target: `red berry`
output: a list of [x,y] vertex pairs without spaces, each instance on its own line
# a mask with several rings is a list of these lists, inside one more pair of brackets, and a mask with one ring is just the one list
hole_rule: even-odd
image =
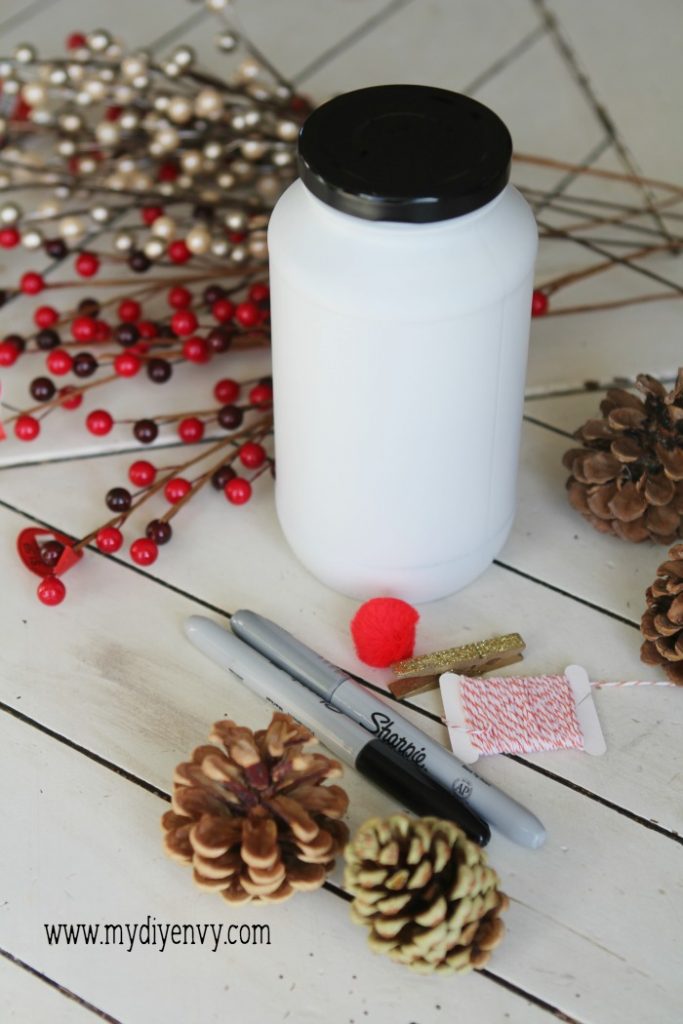
[[162,216],[164,212],[162,207],[158,206],[145,206],[141,208],[141,219],[145,225],[150,226],[160,217]]
[[174,504],[181,500],[191,489],[191,485],[189,481],[183,478],[176,477],[169,480],[166,484],[164,490],[164,495],[169,503]]
[[43,578],[38,585],[37,590],[37,596],[42,603],[48,606],[55,606],[61,603],[66,594],[66,588],[62,581],[56,576],[50,575]]
[[79,316],[74,319],[71,324],[71,331],[73,339],[80,342],[89,342],[94,340],[96,336],[97,328],[95,319],[89,316]]
[[70,386],[66,386],[60,390],[59,395],[63,397],[59,404],[64,408],[70,410],[76,409],[81,405],[83,398],[82,394],[72,387]]
[[192,334],[197,327],[197,319],[194,313],[190,310],[181,309],[172,315],[171,320],[171,328],[177,336],[188,336]]
[[83,48],[87,45],[87,40],[85,35],[79,32],[73,32],[66,38],[66,49],[73,50]]
[[148,340],[157,338],[159,331],[157,324],[151,321],[143,320],[136,324],[140,337]]
[[260,408],[265,407],[271,404],[273,399],[273,391],[271,386],[264,384],[257,384],[249,391],[249,401],[252,405]]
[[262,320],[263,314],[260,308],[254,302],[247,301],[238,304],[235,311],[235,318],[243,327],[252,328],[258,325]]
[[194,336],[187,339],[184,343],[182,349],[183,356],[190,361],[197,363],[204,363],[208,362],[211,356],[211,352],[206,342],[202,337]]
[[131,299],[123,299],[118,306],[117,313],[120,320],[127,323],[133,323],[140,319],[141,311],[141,307],[139,302]]
[[253,469],[259,468],[264,462],[267,456],[265,450],[260,444],[253,442],[247,442],[239,449],[239,456],[240,460],[245,467]]
[[257,303],[265,302],[269,299],[270,291],[268,284],[256,282],[250,288],[248,293],[250,301]]
[[178,434],[185,443],[192,443],[200,441],[204,435],[205,427],[204,423],[198,417],[187,417],[178,423]]
[[110,432],[114,424],[112,416],[105,410],[94,410],[86,417],[86,426],[89,432],[97,436],[104,436]]
[[58,321],[59,317],[57,310],[50,306],[40,306],[35,311],[33,317],[34,323],[41,328],[48,328],[52,326]]
[[224,488],[224,493],[228,501],[233,504],[240,505],[246,503],[250,498],[252,493],[252,489],[250,484],[245,478],[235,477],[227,482]]
[[113,105],[107,107],[105,111],[105,120],[109,122],[116,122],[120,117],[123,111],[122,107],[117,105]]
[[159,181],[166,182],[172,182],[176,180],[179,175],[179,168],[174,162],[169,161],[161,165],[157,176]]
[[222,404],[231,404],[238,398],[240,391],[240,385],[236,380],[226,378],[218,381],[214,387],[213,393],[216,400]]
[[231,320],[235,312],[235,305],[228,299],[222,298],[213,303],[211,307],[212,316],[220,323],[226,323]]
[[228,238],[231,243],[237,245],[241,243],[245,240],[246,236],[246,232],[228,232]]
[[0,247],[5,248],[13,248],[20,242],[20,233],[16,228],[10,227],[6,227],[0,230]]
[[35,272],[30,271],[23,274],[20,281],[20,289],[24,294],[33,295],[40,293],[45,287],[45,282],[43,276]]
[[76,272],[81,276],[86,277],[92,277],[98,272],[100,265],[100,260],[95,254],[87,252],[82,252],[77,257],[74,264]]
[[192,294],[187,288],[180,286],[175,286],[170,289],[168,293],[167,299],[169,306],[177,310],[186,309],[192,303]]
[[133,377],[140,371],[142,364],[140,358],[129,350],[116,356],[113,363],[115,371],[119,376],[126,377]]
[[532,317],[537,317],[542,316],[547,312],[549,305],[548,297],[542,290],[534,290],[532,296],[532,304],[531,313]]
[[9,367],[15,363],[20,354],[19,350],[11,341],[5,340],[0,343],[0,366]]
[[191,258],[192,253],[183,240],[175,240],[170,243],[167,250],[170,260],[175,263],[185,263]]
[[38,420],[32,416],[28,415],[20,415],[16,420],[14,424],[14,431],[15,435],[19,440],[26,441],[30,441],[36,438],[40,431],[40,424]]
[[73,362],[71,355],[65,350],[61,348],[56,348],[48,353],[46,360],[46,368],[53,374],[59,376],[66,374],[71,370]]
[[130,551],[131,559],[137,564],[143,566],[151,565],[156,559],[158,555],[158,549],[156,544],[147,537],[137,539],[131,544]]
[[100,551],[111,554],[119,550],[123,543],[123,536],[120,530],[112,526],[107,526],[100,529],[97,534],[95,540],[96,545]]
[[129,467],[128,474],[130,482],[136,486],[145,487],[150,486],[155,480],[157,471],[153,464],[145,460],[138,460]]
[[105,342],[111,339],[112,335],[112,331],[111,326],[106,322],[99,319],[95,321],[95,333],[94,340],[97,342]]

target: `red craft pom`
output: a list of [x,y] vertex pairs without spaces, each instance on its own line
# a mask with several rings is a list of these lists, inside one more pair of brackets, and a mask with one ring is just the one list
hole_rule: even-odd
[[418,611],[409,604],[396,598],[374,598],[363,604],[352,619],[350,627],[357,654],[360,660],[373,667],[385,667],[413,655],[416,625],[419,617]]

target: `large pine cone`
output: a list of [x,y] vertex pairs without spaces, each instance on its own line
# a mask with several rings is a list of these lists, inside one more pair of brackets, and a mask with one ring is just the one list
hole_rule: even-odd
[[658,567],[656,579],[646,592],[647,610],[641,619],[641,631],[646,639],[641,648],[641,659],[649,665],[662,665],[669,679],[679,685],[683,685],[683,543],[670,549],[668,560]]
[[562,462],[572,472],[567,482],[569,502],[598,530],[634,542],[650,539],[656,542],[669,544],[683,535],[683,369],[680,369],[674,389],[670,392],[657,380],[646,374],[638,375],[636,387],[643,393],[643,398],[621,389],[610,389],[600,406],[602,419],[589,419],[575,434],[585,447],[572,449],[565,454]]
[[298,890],[311,891],[320,888],[348,839],[348,828],[339,820],[348,808],[348,796],[338,785],[323,786],[323,780],[341,776],[341,764],[321,754],[303,753],[303,745],[313,739],[312,733],[287,715],[276,712],[267,730],[252,731],[226,719],[215,724],[209,739],[220,746],[202,745],[193,752],[191,761],[180,764],[175,770],[172,809],[162,817],[167,852],[180,862],[193,864],[195,882],[203,889],[216,890],[230,903],[239,904],[251,901],[280,902]]
[[399,813],[387,819],[371,819],[363,825],[345,851],[346,862],[345,885],[354,896],[352,914],[353,920],[370,928],[369,947],[422,973],[450,973],[482,968],[505,931],[499,913],[508,907],[508,898],[498,890],[499,877],[487,864],[486,854],[452,823],[434,818],[413,819]]

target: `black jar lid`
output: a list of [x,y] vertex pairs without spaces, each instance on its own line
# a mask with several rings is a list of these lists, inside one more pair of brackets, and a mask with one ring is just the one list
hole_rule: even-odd
[[361,89],[338,96],[315,110],[304,123],[299,139],[298,167],[303,183],[317,198],[337,210],[364,219],[422,223],[438,221],[463,215],[484,206],[503,190],[509,179],[512,143],[508,129],[498,116],[482,104],[466,96],[438,88],[414,85],[388,85]]

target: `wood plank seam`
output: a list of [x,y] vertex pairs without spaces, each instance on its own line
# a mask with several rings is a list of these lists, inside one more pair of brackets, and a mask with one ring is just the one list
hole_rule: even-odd
[[124,1024],[119,1019],[112,1016],[105,1011],[91,1003],[73,991],[37,969],[25,961],[0,947],[0,955],[11,963],[24,970],[45,984],[53,988],[67,998],[88,1010],[101,1020],[105,1020],[109,1024]]

